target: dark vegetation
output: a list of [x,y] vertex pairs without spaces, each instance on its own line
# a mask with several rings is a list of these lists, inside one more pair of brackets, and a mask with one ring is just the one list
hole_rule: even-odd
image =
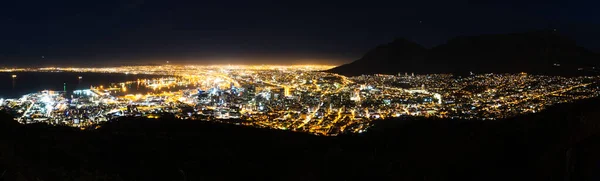
[[571,75],[598,75],[600,71],[600,55],[579,46],[573,41],[551,30],[524,33],[502,34],[474,36],[465,36],[453,38],[446,43],[429,49],[406,39],[397,39],[390,43],[379,46],[369,51],[361,58],[351,63],[334,68],[327,71],[348,76],[379,74],[415,73],[419,74],[442,73],[450,73],[458,75],[473,73],[516,73],[525,72],[533,74],[573,76]]
[[541,113],[522,116],[506,120],[483,121],[422,119],[381,120],[369,132],[358,135],[344,135],[336,137],[320,137],[302,133],[246,127],[197,121],[185,121],[168,118],[161,120],[153,120],[137,118],[124,118],[104,124],[100,129],[83,131],[67,127],[48,126],[43,124],[19,125],[9,116],[3,113],[0,124],[0,180],[210,180],[242,179],[247,180],[589,180],[598,178],[600,167],[600,99],[590,99],[571,104],[563,104],[552,107]]

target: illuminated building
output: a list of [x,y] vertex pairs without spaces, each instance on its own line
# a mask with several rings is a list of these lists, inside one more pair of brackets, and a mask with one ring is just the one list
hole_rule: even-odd
[[[365,131],[373,120],[404,116],[421,116],[460,119],[479,119],[483,120],[507,118],[526,113],[536,113],[552,105],[600,96],[600,87],[597,83],[600,77],[566,77],[518,74],[481,74],[460,78],[447,74],[416,75],[407,73],[395,75],[365,75],[349,77],[318,71],[329,67],[316,66],[188,66],[169,65],[168,70],[163,66],[133,66],[102,68],[56,68],[24,69],[19,71],[59,71],[146,74],[168,76],[164,78],[142,79],[136,81],[113,83],[106,87],[99,85],[90,86],[90,90],[76,90],[70,99],[66,99],[61,92],[44,91],[25,95],[18,99],[5,99],[0,103],[10,106],[20,123],[42,122],[75,126],[95,124],[122,116],[143,116],[155,118],[162,112],[175,114],[177,118],[221,122],[225,122],[214,118],[247,120],[244,125],[264,128],[287,129],[309,132],[320,135],[334,135],[345,132],[359,133]],[[139,87],[135,90],[148,90],[139,94],[127,89],[133,84]],[[14,68],[5,71],[15,72]]]
[[288,86],[285,86],[284,89],[284,96],[286,97],[290,97],[291,96],[291,92],[290,89],[292,89]]

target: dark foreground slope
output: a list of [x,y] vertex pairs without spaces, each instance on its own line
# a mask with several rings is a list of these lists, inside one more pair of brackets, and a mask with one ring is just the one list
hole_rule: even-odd
[[598,74],[599,64],[600,58],[598,54],[579,46],[573,41],[552,31],[539,31],[535,32],[456,37],[441,45],[428,49],[408,40],[400,39],[388,44],[379,46],[369,51],[361,58],[353,62],[329,70],[329,72],[350,76],[365,74],[393,74],[411,72],[422,74],[435,73],[449,73],[462,74],[471,72],[478,73],[513,73],[526,72],[534,74],[557,75],[581,75]]
[[599,167],[600,100],[594,99],[572,104],[559,105],[540,114],[528,115],[508,120],[490,122],[446,120],[382,120],[371,130],[364,134],[333,137],[320,137],[299,133],[241,127],[229,125],[175,120],[150,120],[127,118],[105,125],[100,129],[92,131],[80,131],[63,127],[50,127],[43,125],[19,125],[4,118],[1,126],[0,153],[0,179],[9,180],[223,180],[227,179],[270,180],[563,180],[567,179],[576,180],[597,178]]

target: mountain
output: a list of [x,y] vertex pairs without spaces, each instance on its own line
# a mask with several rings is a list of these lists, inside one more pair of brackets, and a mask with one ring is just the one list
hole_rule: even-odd
[[424,47],[416,43],[409,40],[399,38],[388,44],[378,46],[368,52],[360,59],[351,63],[332,69],[329,71],[344,74],[358,75],[353,73],[357,72],[359,74],[375,74],[379,73],[388,74],[395,74],[399,68],[406,69],[413,69],[417,67],[424,66],[424,60],[428,50]]
[[425,66],[425,60],[428,50],[428,49],[416,43],[405,39],[399,38],[388,44],[381,45],[367,52],[362,58],[351,63],[336,67],[327,71],[351,76],[365,74],[393,74],[398,73],[398,70],[413,70],[420,69],[419,67]]
[[328,70],[328,72],[351,76],[366,74],[395,74],[405,72],[411,72],[424,74],[429,73],[449,73],[462,74],[471,72],[480,73],[512,73],[525,72],[535,74],[564,75],[598,74],[597,66],[600,61],[600,55],[577,45],[575,41],[571,40],[552,31],[538,31],[536,32],[471,36],[464,36],[453,38],[446,43],[429,49],[411,41],[403,39],[397,39],[390,43],[379,46],[369,51],[361,58],[351,63]]

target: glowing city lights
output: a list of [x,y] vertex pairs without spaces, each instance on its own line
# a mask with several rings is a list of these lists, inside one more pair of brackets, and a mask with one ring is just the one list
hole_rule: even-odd
[[89,126],[121,116],[135,116],[153,118],[161,118],[167,114],[183,119],[229,123],[240,125],[313,133],[319,135],[335,135],[348,132],[361,133],[371,126],[373,120],[411,116],[462,119],[501,119],[521,114],[538,112],[553,104],[600,96],[598,81],[600,77],[568,77],[519,74],[479,74],[460,78],[445,74],[419,75],[404,73],[396,75],[368,75],[349,77],[319,71],[332,67],[316,65],[286,66],[248,66],[234,65],[218,66],[170,65],[156,66],[132,66],[101,68],[69,68],[53,67],[34,69],[4,69],[0,72],[43,71],[118,73],[157,75],[162,78],[143,79],[93,86],[86,90],[75,90],[72,97],[63,92],[47,91],[25,95],[19,99],[0,99],[0,105],[16,111],[20,123],[44,122],[77,126]]

